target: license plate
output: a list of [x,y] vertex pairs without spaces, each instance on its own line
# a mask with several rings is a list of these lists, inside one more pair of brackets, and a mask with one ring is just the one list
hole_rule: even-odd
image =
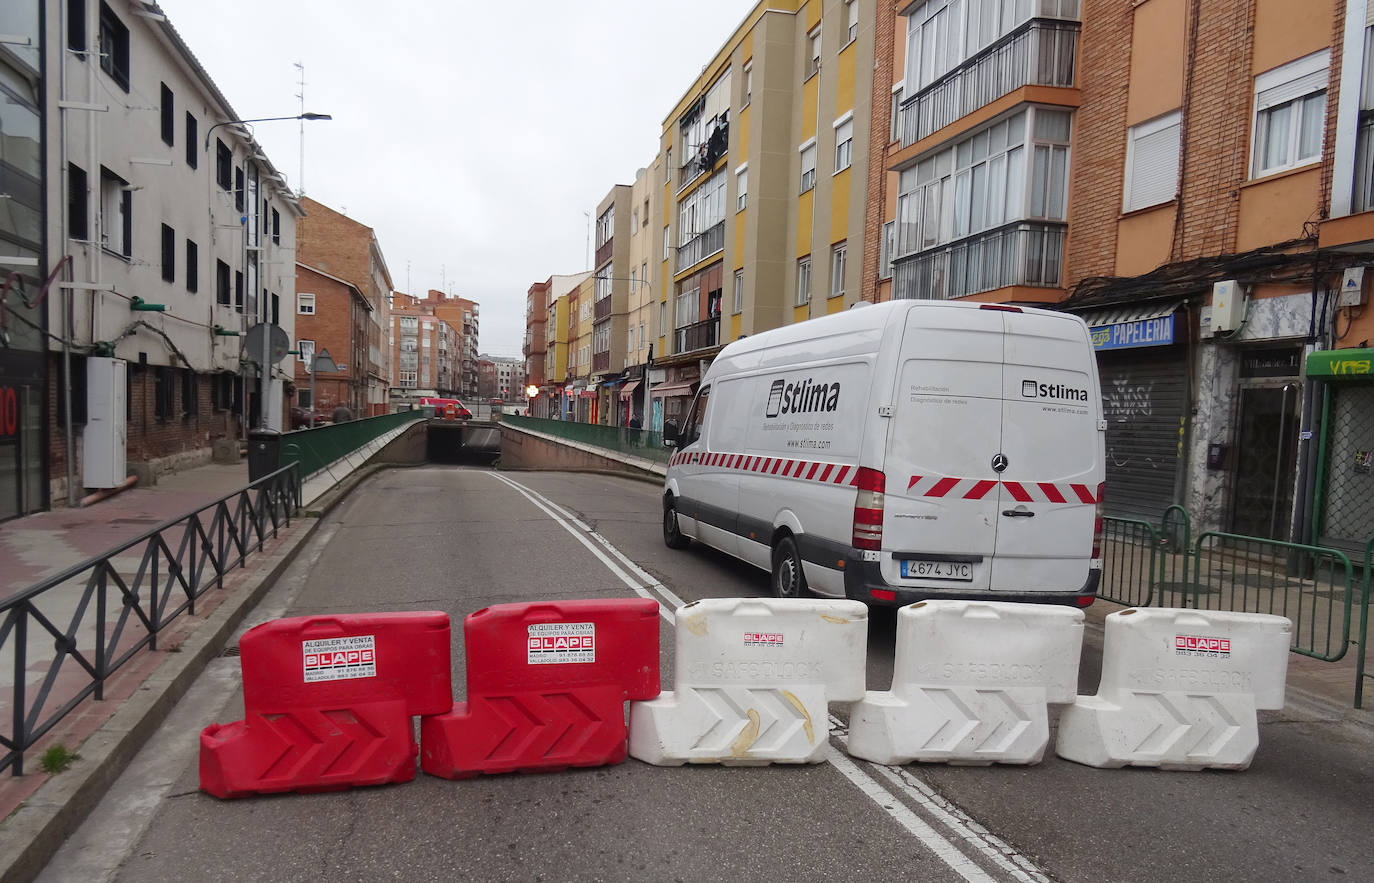
[[901,565],[901,575],[905,578],[933,579],[962,581],[973,581],[973,563],[967,562],[917,560],[902,560]]

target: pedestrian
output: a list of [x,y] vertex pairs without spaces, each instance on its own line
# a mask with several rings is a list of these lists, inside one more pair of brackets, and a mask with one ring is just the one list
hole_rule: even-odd
[[642,424],[638,415],[633,415],[629,421],[629,428],[636,430],[642,429]]

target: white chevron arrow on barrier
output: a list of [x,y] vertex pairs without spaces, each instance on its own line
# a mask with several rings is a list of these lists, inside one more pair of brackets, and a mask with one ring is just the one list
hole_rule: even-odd
[[780,749],[797,736],[798,731],[805,730],[808,745],[815,746],[814,724],[801,701],[790,691],[781,689],[710,688],[689,688],[716,717],[691,747],[692,752],[738,757],[763,756]]
[[972,749],[975,754],[1006,753],[1031,725],[1030,717],[1006,690],[980,690],[970,687],[948,689],[923,688],[936,706],[941,706],[946,721],[924,747],[933,751],[951,753],[956,751],[964,740],[973,735],[977,740]]
[[[1158,723],[1133,751],[1137,753],[1162,757],[1197,758],[1206,759],[1214,757],[1242,730],[1239,723],[1214,696],[1153,693],[1136,693],[1145,708]],[[1175,750],[1186,737],[1192,743],[1181,753]]]

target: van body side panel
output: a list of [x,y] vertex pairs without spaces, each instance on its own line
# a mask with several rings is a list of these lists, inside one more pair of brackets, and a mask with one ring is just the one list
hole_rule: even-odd
[[[722,446],[739,437],[739,433],[730,431],[728,419],[723,421],[721,411],[728,409],[727,401],[719,395],[721,382],[702,383],[702,390],[709,393],[706,398],[707,410],[700,438],[686,449],[698,455],[700,461],[690,467],[685,480],[678,481],[682,496],[678,511],[689,513],[694,522],[696,539],[732,555],[737,553],[738,495],[738,475],[728,468],[728,449]],[[700,406],[701,394],[700,390],[694,408]]]
[[1102,413],[1095,359],[1083,322],[1069,315],[1031,313],[1007,315],[1005,382],[1003,389],[1003,451],[1007,462],[1002,481],[996,555],[990,587],[993,592],[1062,594],[1080,589],[1088,579],[1096,504],[1105,472],[1102,434],[1097,429]]

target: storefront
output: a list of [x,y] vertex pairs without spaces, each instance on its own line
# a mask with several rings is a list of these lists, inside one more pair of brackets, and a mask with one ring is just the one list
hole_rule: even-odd
[[1322,384],[1322,431],[1318,451],[1315,536],[1319,545],[1342,549],[1355,558],[1363,558],[1365,546],[1374,535],[1374,348],[1323,351],[1309,354],[1306,364],[1307,377]]
[[1137,518],[1158,524],[1165,510],[1180,499],[1182,448],[1187,415],[1189,384],[1187,345],[1188,335],[1178,311],[1179,301],[1125,306],[1084,314],[1097,355],[1106,422],[1106,478],[1105,511],[1111,516]]

